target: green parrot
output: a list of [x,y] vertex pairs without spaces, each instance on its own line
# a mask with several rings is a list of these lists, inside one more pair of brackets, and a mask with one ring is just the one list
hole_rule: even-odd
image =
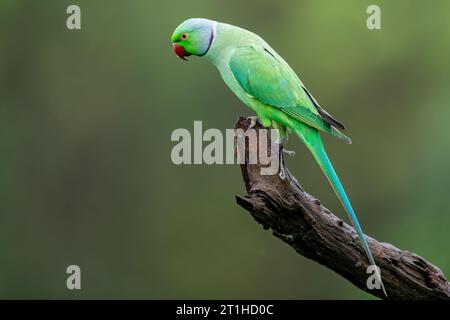
[[[201,18],[193,18],[185,21],[176,28],[171,38],[175,54],[185,61],[187,56],[193,55],[205,58],[217,67],[224,81],[237,97],[257,114],[258,119],[264,127],[273,127],[279,129],[282,137],[287,137],[288,132],[293,131],[308,148],[326,176],[355,228],[371,265],[376,265],[367,241],[350,202],[338,177],[327,155],[319,133],[326,132],[349,144],[352,140],[338,130],[345,127],[322,108],[306,88],[293,70],[273,48],[257,35],[244,29],[228,24]],[[386,294],[378,268],[375,268],[378,279],[385,294]]]

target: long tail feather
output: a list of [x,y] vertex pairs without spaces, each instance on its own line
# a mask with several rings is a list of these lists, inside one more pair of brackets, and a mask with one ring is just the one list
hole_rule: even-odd
[[[299,137],[311,152],[333,188],[335,193],[345,210],[348,216],[357,232],[365,252],[371,265],[377,266],[373,257],[366,238],[364,234],[354,211],[351,204],[339,179],[327,155],[319,134],[317,130],[306,125],[302,125],[294,129],[294,130]],[[376,267],[376,274],[385,295],[387,296],[381,277],[378,271],[378,267]]]

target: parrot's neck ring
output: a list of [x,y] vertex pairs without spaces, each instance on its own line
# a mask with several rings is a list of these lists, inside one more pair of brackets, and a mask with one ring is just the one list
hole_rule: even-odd
[[208,46],[206,50],[206,51],[202,54],[198,56],[203,56],[207,54],[214,40],[216,33],[216,28],[217,22],[213,22],[212,25],[211,35],[210,37]]

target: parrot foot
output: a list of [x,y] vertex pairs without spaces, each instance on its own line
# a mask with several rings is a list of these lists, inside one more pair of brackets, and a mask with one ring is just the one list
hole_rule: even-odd
[[251,116],[246,118],[251,120],[251,122],[249,128],[253,128],[257,123],[260,123],[261,125],[259,118],[256,116]]
[[283,166],[280,167],[279,177],[283,180],[285,180],[286,176]]
[[295,156],[295,151],[291,150],[286,150],[284,149],[282,150],[284,155],[290,156],[293,157]]

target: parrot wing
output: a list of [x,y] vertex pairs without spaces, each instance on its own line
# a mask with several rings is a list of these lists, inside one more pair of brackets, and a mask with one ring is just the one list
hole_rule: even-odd
[[333,117],[319,105],[317,101],[312,95],[306,87],[302,84],[302,88],[308,96],[316,108],[316,109],[321,116],[324,121],[329,124],[340,129],[345,129],[344,125],[337,120]]
[[343,125],[336,120],[318,105],[316,101],[304,86],[294,72],[284,61],[280,60],[266,48],[253,46],[244,46],[236,49],[230,59],[229,65],[234,76],[244,91],[261,102],[279,109],[290,116],[310,126],[323,131],[329,132],[333,131],[331,126],[343,129]]

